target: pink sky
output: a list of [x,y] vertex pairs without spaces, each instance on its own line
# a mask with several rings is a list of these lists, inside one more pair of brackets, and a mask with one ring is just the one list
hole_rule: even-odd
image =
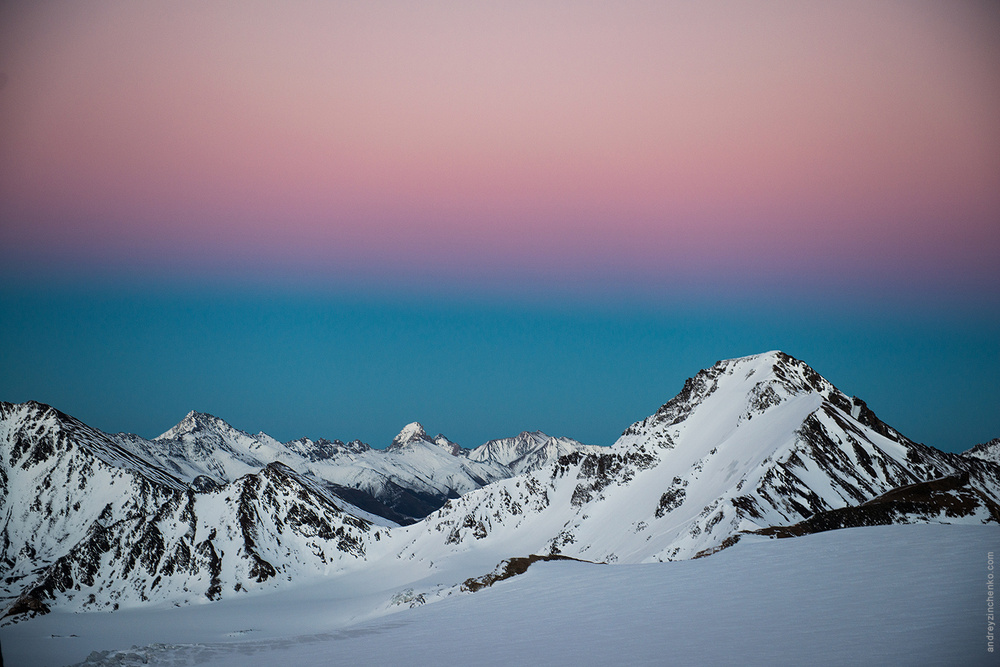
[[894,266],[956,271],[963,265],[983,266],[1000,255],[1000,22],[987,3],[856,2],[714,3],[625,2],[425,3],[70,2],[8,7],[0,45],[7,85],[0,93],[5,145],[0,150],[0,206],[7,210],[0,237],[7,246],[28,255],[49,244],[102,261],[215,257],[223,263],[268,256],[288,265],[334,257],[389,263],[418,254],[430,261],[499,266],[520,254],[570,267],[586,262],[633,267],[640,279],[677,266],[727,263],[821,265],[826,272],[888,258]]

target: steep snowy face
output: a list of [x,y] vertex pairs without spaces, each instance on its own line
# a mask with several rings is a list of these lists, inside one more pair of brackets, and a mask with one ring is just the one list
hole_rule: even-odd
[[57,560],[68,546],[77,543],[94,525],[113,525],[127,517],[151,513],[162,504],[178,497],[186,487],[181,481],[121,448],[107,436],[50,407],[35,403],[18,404],[0,403],[0,515],[4,521],[0,535],[0,560],[4,574],[0,582],[0,599],[10,597],[37,573]]
[[[413,541],[402,553],[419,554],[435,548],[435,534],[445,534],[444,551],[458,551],[477,544],[502,544],[513,553],[560,553],[589,560],[634,562],[686,558],[706,554],[733,543],[744,531],[794,524],[817,513],[862,503],[898,487],[968,471],[970,484],[994,498],[1000,497],[998,468],[913,443],[877,419],[862,401],[849,398],[807,365],[779,351],[721,362],[688,380],[681,392],[653,415],[629,427],[610,451],[563,456],[551,467],[474,492],[453,501],[418,527],[409,528]],[[979,510],[967,516],[939,516],[942,521],[993,520]]]
[[340,571],[363,562],[369,542],[378,541],[385,530],[352,515],[282,464],[275,463],[209,494],[196,494],[192,491],[174,495],[150,512],[127,515],[116,521],[94,523],[76,543],[25,587],[10,611],[14,612],[56,604],[65,611],[111,610],[151,602],[189,603],[200,599],[216,600],[260,589],[278,587],[289,581]]
[[529,432],[525,431],[514,437],[492,440],[470,451],[468,455],[470,460],[496,463],[507,466],[516,475],[537,470],[553,463],[560,457],[576,452],[598,453],[601,447],[583,444],[570,438],[549,436],[540,431]]

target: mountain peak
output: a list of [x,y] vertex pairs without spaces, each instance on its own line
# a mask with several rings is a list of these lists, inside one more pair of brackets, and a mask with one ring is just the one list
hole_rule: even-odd
[[187,434],[208,430],[232,429],[234,428],[222,419],[209,414],[191,410],[180,422],[170,429],[153,440],[167,440],[177,438]]
[[753,379],[754,385],[779,385],[790,394],[817,392],[827,398],[840,393],[832,384],[806,363],[779,350],[774,350],[769,352],[716,362],[712,368],[699,372],[696,377],[709,376],[734,375],[746,380]]
[[668,443],[676,426],[687,420],[694,410],[707,401],[729,406],[744,414],[739,420],[748,420],[793,398],[813,394],[820,401],[827,401],[874,427],[883,428],[875,416],[864,411],[861,401],[852,401],[807,364],[779,350],[764,353],[719,361],[709,368],[703,369],[687,380],[680,392],[652,415],[626,429],[621,438],[631,441],[641,433],[658,433],[658,439]]
[[442,434],[439,434],[433,438],[434,445],[435,444],[454,456],[458,456],[462,451],[462,447],[456,443],[455,443]]
[[412,422],[404,427],[394,439],[387,449],[389,451],[396,451],[420,443],[436,446],[453,456],[459,456],[463,450],[460,445],[455,443],[442,434],[430,437],[422,425],[418,422]]
[[403,427],[399,434],[394,438],[388,449],[393,450],[401,448],[412,443],[424,441],[427,442],[432,442],[428,436],[423,426],[418,422],[413,422]]
[[1000,464],[1000,438],[996,438],[985,443],[979,444],[968,450],[962,453],[962,456],[969,457]]

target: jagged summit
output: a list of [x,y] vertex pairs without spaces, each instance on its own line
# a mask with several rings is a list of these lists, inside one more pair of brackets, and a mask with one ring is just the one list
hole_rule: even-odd
[[440,433],[432,438],[427,433],[424,427],[418,421],[406,425],[394,439],[386,451],[397,451],[421,444],[435,446],[443,450],[448,454],[454,456],[460,456],[465,450],[459,445]]
[[669,428],[684,422],[695,408],[720,391],[725,395],[724,401],[730,409],[741,403],[743,410],[740,420],[748,420],[794,397],[814,396],[816,401],[829,403],[883,434],[899,436],[897,432],[878,420],[863,401],[847,396],[807,364],[781,351],[774,351],[716,362],[712,367],[702,370],[687,380],[679,393],[650,416],[632,425],[624,431],[618,443],[634,441],[637,436],[650,436],[658,433],[669,442]]
[[969,457],[1000,464],[1000,438],[995,438],[987,442],[979,444],[962,453],[962,456]]
[[600,451],[599,447],[584,444],[569,438],[550,436],[541,431],[524,431],[513,437],[492,440],[470,451],[468,455],[471,460],[495,462],[507,466],[518,475],[539,469],[555,461],[561,456],[578,451],[593,453]]
[[464,451],[462,447],[456,443],[452,441],[442,434],[438,433],[433,439],[434,444],[440,447],[453,456],[460,456]]
[[353,440],[347,443],[337,439],[331,441],[324,438],[313,440],[306,438],[299,438],[283,444],[285,448],[290,451],[306,457],[312,462],[331,460],[342,454],[355,455],[363,454],[371,450],[370,446],[359,440]]
[[388,449],[393,450],[401,448],[414,443],[423,442],[434,443],[427,434],[423,426],[418,422],[411,422],[405,426],[393,440]]
[[211,414],[191,410],[185,417],[172,428],[158,436],[153,440],[169,440],[178,438],[188,434],[210,430],[225,430],[242,432],[232,426],[224,420]]

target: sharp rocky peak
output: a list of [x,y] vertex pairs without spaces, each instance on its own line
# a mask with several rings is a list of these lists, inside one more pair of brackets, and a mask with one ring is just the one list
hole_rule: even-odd
[[877,430],[891,431],[888,427],[881,423],[862,401],[848,397],[807,364],[783,352],[776,350],[759,354],[715,362],[714,366],[702,370],[687,380],[679,393],[650,416],[626,429],[622,437],[633,436],[652,430],[662,430],[685,421],[697,407],[718,391],[728,395],[730,400],[738,400],[735,395],[744,394],[746,403],[745,407],[748,418],[761,413],[793,396],[814,393],[835,407]]
[[439,434],[433,438],[434,445],[435,444],[454,456],[459,456],[462,452],[462,447],[456,443],[453,442],[442,434]]
[[739,371],[744,371],[743,377],[747,379],[754,378],[756,384],[767,383],[778,383],[793,393],[814,391],[825,394],[836,388],[807,364],[781,351],[774,351],[716,362],[712,368],[701,371],[697,375],[729,375],[740,376]]
[[224,420],[207,413],[203,413],[192,410],[186,415],[182,421],[153,440],[167,440],[176,438],[187,434],[212,430],[237,430]]
[[433,437],[429,436],[424,427],[418,422],[412,422],[404,427],[394,439],[387,449],[391,451],[399,450],[415,444],[422,443],[436,446],[454,456],[458,456],[463,451],[461,447],[440,433]]
[[423,426],[418,422],[413,422],[406,425],[393,440],[388,449],[392,450],[399,449],[407,445],[419,442],[433,442],[426,432]]
[[994,439],[984,443],[979,444],[968,450],[962,453],[962,456],[969,457],[1000,464],[1000,438],[994,438]]

